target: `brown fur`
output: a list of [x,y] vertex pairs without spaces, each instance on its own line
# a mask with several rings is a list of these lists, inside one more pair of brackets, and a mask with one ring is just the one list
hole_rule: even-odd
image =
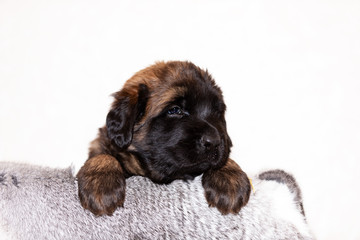
[[[123,205],[125,198],[125,178],[119,162],[112,156],[105,154],[101,154],[89,159],[80,170],[78,174],[83,180],[85,184],[81,186],[84,193],[97,192],[93,195],[89,194],[83,194],[79,195],[83,207],[87,209],[91,209],[95,215],[112,214],[116,208]],[[102,208],[98,207],[93,206],[102,206]]]
[[205,195],[210,207],[217,207],[222,214],[235,213],[239,212],[242,206],[246,205],[249,199],[249,194],[242,194],[245,192],[249,193],[251,189],[248,177],[241,169],[233,160],[229,159],[225,166],[220,169],[216,170],[210,170],[204,173],[202,180],[205,191]]

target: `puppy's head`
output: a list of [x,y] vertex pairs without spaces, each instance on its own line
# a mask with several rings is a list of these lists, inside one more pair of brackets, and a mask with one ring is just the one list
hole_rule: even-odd
[[112,151],[122,153],[126,152],[132,155],[137,167],[140,167],[144,175],[156,182],[166,183],[178,179],[191,179],[211,168],[219,168],[225,164],[230,154],[231,141],[227,133],[224,115],[226,109],[221,91],[209,74],[190,62],[159,62],[137,73],[125,83],[124,88],[114,94],[115,100],[107,117],[106,125],[107,135]]

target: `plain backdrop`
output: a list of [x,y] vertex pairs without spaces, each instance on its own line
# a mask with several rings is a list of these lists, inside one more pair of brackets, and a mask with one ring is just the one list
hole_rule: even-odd
[[226,116],[230,135],[233,141],[232,156],[249,175],[271,168],[280,168],[293,173],[302,188],[305,209],[310,227],[318,239],[360,239],[360,195],[359,191],[360,173],[360,2],[347,0],[329,1],[316,1],[264,0],[254,1],[186,0],[178,1],[156,0],[147,1],[91,0],[0,0],[0,161],[25,162],[55,167],[73,166],[78,170],[86,159],[89,142],[95,138],[98,128],[103,126],[112,99],[110,95],[121,88],[124,82],[137,71],[159,60],[189,60],[210,72],[223,90],[228,109]]

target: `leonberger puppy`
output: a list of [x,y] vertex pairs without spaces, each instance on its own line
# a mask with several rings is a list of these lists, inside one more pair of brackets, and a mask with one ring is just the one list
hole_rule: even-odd
[[177,179],[188,181],[202,174],[202,184],[204,188],[204,195],[210,207],[216,207],[222,214],[237,213],[248,201],[251,189],[249,180],[246,174],[229,156],[232,144],[226,128],[225,114],[226,106],[223,99],[222,92],[208,72],[201,69],[191,62],[172,61],[168,62],[159,62],[138,72],[126,82],[121,90],[112,95],[115,99],[106,118],[106,125],[99,129],[98,137],[92,142],[89,151],[89,157],[77,174],[79,196],[82,206],[97,215],[112,215],[116,208],[124,205],[126,178],[136,175],[147,177],[156,183],[167,184]]

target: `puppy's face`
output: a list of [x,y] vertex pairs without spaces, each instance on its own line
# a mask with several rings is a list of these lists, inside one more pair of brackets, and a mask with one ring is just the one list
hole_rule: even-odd
[[107,133],[112,149],[112,156],[116,152],[121,155],[125,151],[136,157],[132,158],[133,163],[125,163],[125,165],[140,168],[143,174],[156,182],[167,183],[177,179],[191,179],[211,168],[214,169],[222,167],[226,162],[230,154],[231,141],[227,133],[224,115],[226,108],[221,91],[216,85],[209,74],[191,63],[185,62],[170,62],[166,63],[159,63],[139,72],[126,82],[122,90],[114,94],[115,100],[107,117]]

